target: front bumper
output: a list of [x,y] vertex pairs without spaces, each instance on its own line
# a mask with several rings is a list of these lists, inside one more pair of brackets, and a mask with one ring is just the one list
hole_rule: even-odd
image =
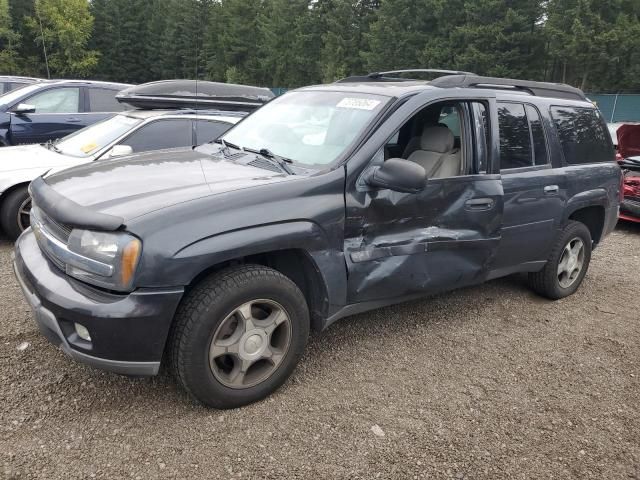
[[[27,301],[33,310],[37,325],[47,339],[77,361],[99,368],[118,373],[133,375],[154,375],[158,372],[170,326],[178,304],[184,292],[183,288],[138,290],[129,294],[114,294],[90,287],[69,277],[44,257],[30,228],[17,240],[13,265],[15,273]],[[81,339],[75,332],[74,323],[78,323],[87,328],[91,336],[90,342]]]

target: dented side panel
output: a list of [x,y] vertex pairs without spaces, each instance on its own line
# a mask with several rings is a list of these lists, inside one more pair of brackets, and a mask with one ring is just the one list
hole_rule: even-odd
[[418,194],[409,194],[383,190],[360,192],[356,190],[347,194],[347,208],[345,254],[349,276],[347,296],[349,303],[375,301],[386,298],[407,296],[420,293],[433,293],[480,282],[485,279],[499,242],[503,207],[501,178],[496,175],[471,175],[460,177],[430,180],[426,188]]

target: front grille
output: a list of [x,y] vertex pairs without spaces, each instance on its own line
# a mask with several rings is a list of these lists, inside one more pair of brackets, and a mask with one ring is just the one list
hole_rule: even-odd
[[66,225],[59,223],[47,214],[41,209],[34,205],[32,208],[34,212],[35,217],[49,233],[62,242],[67,243],[72,230],[72,228]]
[[47,242],[43,241],[42,235],[47,235],[56,239],[62,243],[67,244],[72,228],[58,222],[53,219],[33,203],[31,212],[32,218],[32,226],[36,235],[36,239],[41,250],[48,259],[57,267],[64,271],[66,267],[65,263],[52,252],[47,246]]

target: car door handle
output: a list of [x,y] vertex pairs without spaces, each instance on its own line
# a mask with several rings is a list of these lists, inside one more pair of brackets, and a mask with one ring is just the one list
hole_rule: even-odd
[[475,198],[465,201],[465,207],[469,210],[487,210],[492,209],[495,201],[491,198]]
[[76,117],[68,117],[66,120],[67,122],[76,123],[80,122],[81,120],[80,118]]
[[558,185],[548,185],[544,187],[544,193],[547,194],[551,194],[556,193],[560,190],[559,189]]

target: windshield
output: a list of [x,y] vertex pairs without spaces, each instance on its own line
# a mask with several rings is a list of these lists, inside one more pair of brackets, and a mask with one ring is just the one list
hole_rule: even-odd
[[36,84],[24,86],[17,89],[11,91],[0,96],[0,105],[11,105],[26,94],[34,92],[40,90],[43,84]]
[[355,139],[388,101],[388,97],[347,92],[303,91],[288,93],[270,102],[245,119],[226,134],[222,140],[243,148],[257,150],[266,149],[278,155],[302,164],[313,165],[328,165],[335,161]]
[[129,131],[142,122],[142,119],[136,118],[121,114],[91,125],[63,138],[54,145],[60,153],[76,157],[88,157],[108,146],[122,135]]

